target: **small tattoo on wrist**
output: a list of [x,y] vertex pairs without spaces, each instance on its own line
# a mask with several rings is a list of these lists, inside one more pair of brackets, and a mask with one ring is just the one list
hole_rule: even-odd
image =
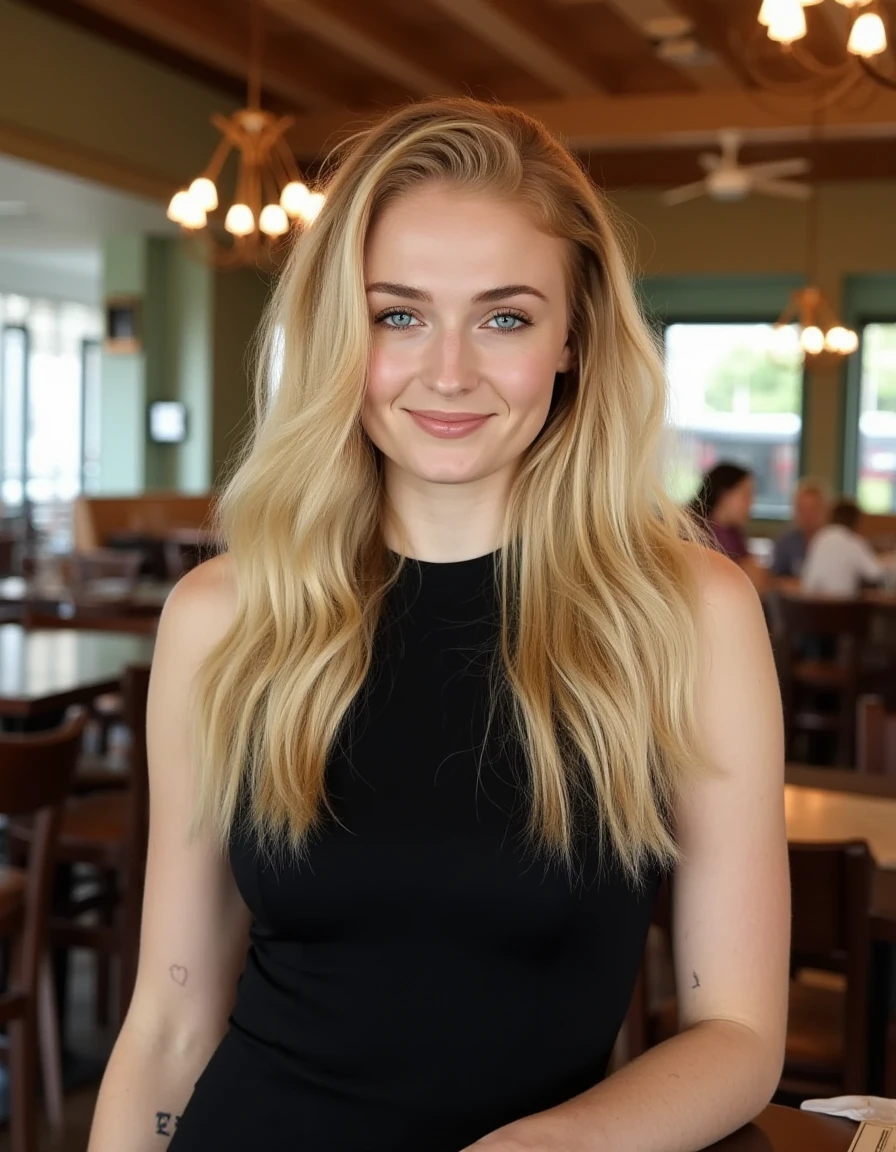
[[156,1125],[155,1134],[167,1137],[171,1137],[177,1131],[178,1123],[181,1117],[165,1112],[157,1112],[155,1115],[155,1121]]
[[696,989],[701,987],[698,975],[694,970],[692,974],[694,982],[691,989]]
[[185,967],[178,965],[170,965],[169,972],[171,977],[174,982],[181,986],[185,986],[188,976],[188,971]]

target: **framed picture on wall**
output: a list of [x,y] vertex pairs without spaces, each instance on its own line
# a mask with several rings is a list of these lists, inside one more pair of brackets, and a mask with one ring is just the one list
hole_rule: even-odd
[[135,296],[112,296],[105,301],[105,331],[104,350],[109,353],[118,354],[128,354],[142,351],[142,338],[140,328],[140,299]]

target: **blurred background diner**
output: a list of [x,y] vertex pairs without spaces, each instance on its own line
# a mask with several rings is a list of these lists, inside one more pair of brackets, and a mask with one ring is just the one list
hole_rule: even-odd
[[[627,222],[640,296],[661,345],[668,379],[668,487],[753,581],[766,612],[784,700],[788,764],[786,802],[794,897],[791,1018],[779,1104],[846,1091],[896,1096],[896,579],[896,225],[896,9],[890,0],[852,6],[840,0],[421,0],[410,6],[391,0],[0,0],[0,810],[3,816],[0,922],[5,941],[0,1007],[7,1036],[0,1068],[0,1150],[83,1149],[96,1086],[133,986],[147,816],[145,684],[159,614],[174,581],[221,546],[213,530],[214,500],[251,418],[252,338],[290,236],[315,219],[326,155],[360,123],[401,102],[435,93],[465,93],[521,105],[566,139]],[[668,893],[663,893],[616,1063],[631,1058],[675,1028]],[[785,1124],[764,1148],[810,1147]],[[266,386],[278,387],[279,361],[272,357]]]

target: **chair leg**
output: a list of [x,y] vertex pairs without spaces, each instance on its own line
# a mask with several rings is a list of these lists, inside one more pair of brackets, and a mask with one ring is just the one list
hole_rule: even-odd
[[[109,1024],[109,1013],[111,993],[111,956],[106,952],[99,950],[95,952],[96,976],[96,989],[95,1018],[98,1025],[104,1027]],[[116,890],[117,876],[114,870],[104,870],[101,876],[101,885],[105,900],[100,916],[102,925],[111,927],[115,924],[116,914]]]
[[59,1031],[53,976],[49,958],[45,956],[41,964],[38,991],[38,1030],[45,1109],[50,1127],[57,1132],[63,1129],[63,1093]]
[[10,1022],[9,1027],[10,1062],[10,1112],[11,1152],[37,1152],[36,1119],[36,1015],[33,1004],[29,1004],[23,1016]]

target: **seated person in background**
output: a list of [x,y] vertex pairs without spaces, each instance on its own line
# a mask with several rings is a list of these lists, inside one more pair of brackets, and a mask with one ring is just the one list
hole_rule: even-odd
[[720,462],[704,475],[700,488],[689,506],[691,513],[705,525],[717,549],[742,568],[759,591],[765,590],[769,575],[749,552],[745,529],[750,517],[754,495],[754,482],[752,472],[735,463]]
[[841,499],[833,507],[829,524],[818,531],[811,542],[801,573],[801,585],[804,592],[835,597],[849,597],[858,595],[863,583],[880,583],[886,568],[868,542],[856,532],[861,511],[853,500]]
[[784,579],[795,579],[799,578],[809,545],[819,530],[828,522],[829,502],[825,488],[820,481],[805,477],[798,485],[794,503],[793,524],[775,541],[772,565],[772,575]]

